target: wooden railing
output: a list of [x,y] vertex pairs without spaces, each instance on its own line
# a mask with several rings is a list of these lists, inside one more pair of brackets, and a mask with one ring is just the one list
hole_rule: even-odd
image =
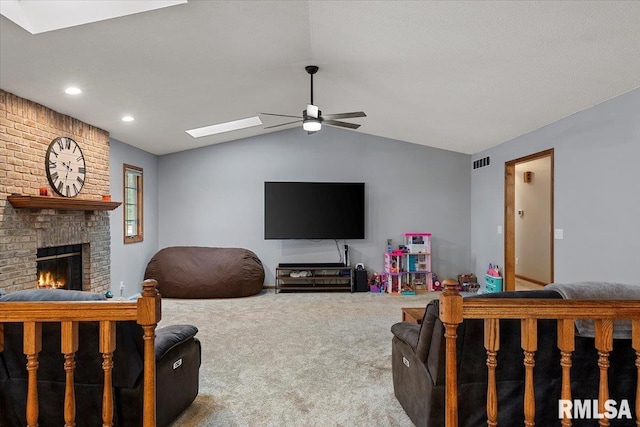
[[[570,377],[571,357],[575,344],[575,319],[595,319],[595,346],[598,352],[599,382],[598,413],[605,414],[605,402],[609,399],[608,379],[609,355],[613,347],[613,319],[630,319],[632,326],[632,346],[636,353],[637,381],[635,408],[636,416],[640,413],[640,301],[616,300],[516,299],[463,299],[457,291],[458,281],[449,279],[443,281],[445,290],[440,297],[440,311],[439,316],[445,327],[446,352],[445,427],[458,427],[457,357],[456,342],[458,325],[465,319],[484,319],[484,344],[487,355],[488,384],[487,389],[487,426],[497,426],[498,404],[496,382],[496,355],[499,350],[500,334],[499,319],[519,319],[521,323],[521,344],[524,354],[523,363],[525,371],[524,386],[524,426],[535,426],[535,400],[533,369],[535,365],[535,353],[537,349],[537,320],[542,319],[556,319],[558,326],[558,346],[561,356],[560,362],[562,374],[561,399],[571,401]],[[609,426],[609,420],[605,417],[598,420],[600,426]],[[565,415],[560,424],[570,426],[571,422]],[[640,427],[640,421],[636,420],[636,425]]]
[[61,351],[64,356],[65,388],[64,414],[65,426],[75,426],[75,400],[74,383],[75,353],[78,349],[78,330],[80,322],[99,322],[99,348],[103,361],[102,365],[104,378],[102,408],[103,427],[113,426],[113,406],[112,383],[113,358],[116,342],[116,321],[135,321],[143,327],[144,353],[144,362],[143,427],[154,427],[156,410],[155,354],[154,349],[155,329],[161,318],[161,304],[155,280],[144,280],[142,296],[135,301],[128,301],[14,302],[0,302],[0,352],[4,347],[4,323],[22,323],[24,327],[23,350],[27,360],[26,368],[28,377],[28,385],[26,411],[26,420],[29,427],[38,426],[39,407],[37,389],[38,355],[42,347],[42,324],[46,322],[56,322],[61,324]]

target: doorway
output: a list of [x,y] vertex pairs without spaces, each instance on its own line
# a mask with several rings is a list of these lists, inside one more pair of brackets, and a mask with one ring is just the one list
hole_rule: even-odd
[[544,284],[553,282],[554,270],[553,231],[553,175],[553,148],[510,161],[505,163],[505,243],[505,257],[504,268],[505,290],[515,290],[516,277],[535,283]]

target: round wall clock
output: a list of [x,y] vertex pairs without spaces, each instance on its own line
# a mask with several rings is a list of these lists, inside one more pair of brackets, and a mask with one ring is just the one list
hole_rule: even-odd
[[70,138],[66,137],[58,137],[51,142],[48,148],[45,159],[45,168],[49,182],[55,192],[64,197],[74,197],[82,190],[85,180],[86,166],[82,151],[77,142]]

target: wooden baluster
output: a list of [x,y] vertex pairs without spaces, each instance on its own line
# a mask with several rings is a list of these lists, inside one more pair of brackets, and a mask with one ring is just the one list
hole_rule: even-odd
[[102,366],[104,373],[104,379],[103,394],[102,409],[103,427],[111,427],[113,424],[113,395],[112,380],[113,358],[113,352],[115,351],[116,335],[115,322],[111,321],[100,321],[100,341],[99,350],[102,354],[103,360]]
[[[571,356],[573,351],[575,350],[575,334],[574,336],[575,323],[573,319],[559,319],[557,323],[558,337],[558,346],[561,356],[560,364],[562,368],[562,376],[561,399],[564,400],[571,401],[572,399],[570,384],[570,371],[572,364]],[[572,424],[571,419],[564,416],[560,424],[564,427],[570,427]]]
[[632,345],[635,351],[636,355],[636,359],[635,363],[637,370],[637,376],[636,399],[635,404],[636,422],[636,426],[640,427],[640,320],[634,319],[632,322]]
[[537,350],[537,319],[521,319],[521,345],[524,352],[525,380],[524,405],[524,412],[525,418],[524,425],[530,427],[535,425],[535,397],[533,371],[535,364],[534,354]]
[[487,354],[487,358],[486,362],[488,369],[487,407],[487,425],[490,427],[497,426],[498,404],[496,378],[496,373],[497,361],[496,356],[499,349],[500,336],[499,329],[499,319],[484,319],[484,344]]
[[38,322],[24,322],[23,345],[23,351],[26,356],[27,360],[26,368],[28,373],[28,387],[27,396],[26,419],[28,427],[37,427],[39,414],[37,384],[37,371],[39,366],[38,355],[42,348],[42,324]]
[[[595,322],[595,346],[598,351],[598,365],[600,369],[598,404],[598,412],[603,415],[605,411],[604,404],[609,399],[608,376],[608,369],[610,365],[609,358],[609,353],[612,349],[613,345],[613,319],[597,319]],[[599,420],[599,426],[604,427],[609,426],[609,421],[605,416]]]
[[457,352],[456,348],[457,328],[463,319],[462,314],[463,301],[457,289],[458,281],[451,279],[445,279],[443,282],[445,289],[440,297],[440,310],[439,317],[445,327],[446,353],[445,361],[446,365],[445,414],[445,427],[458,427],[457,368]]
[[143,291],[138,301],[137,323],[141,325],[143,329],[144,351],[144,379],[143,402],[143,427],[155,427],[156,423],[156,388],[155,365],[155,351],[154,347],[155,333],[155,329],[161,318],[161,302],[160,295],[156,289],[157,283],[154,279],[148,279],[143,282]]
[[78,322],[64,321],[61,324],[61,351],[64,356],[65,384],[65,390],[64,413],[65,427],[75,427],[76,406],[74,385],[75,355],[78,349]]

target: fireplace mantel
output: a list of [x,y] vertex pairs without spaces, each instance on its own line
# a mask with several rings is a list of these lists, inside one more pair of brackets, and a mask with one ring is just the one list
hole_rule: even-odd
[[15,209],[48,209],[65,210],[88,211],[102,211],[113,210],[120,206],[121,202],[86,199],[67,198],[47,196],[9,195],[7,199]]

